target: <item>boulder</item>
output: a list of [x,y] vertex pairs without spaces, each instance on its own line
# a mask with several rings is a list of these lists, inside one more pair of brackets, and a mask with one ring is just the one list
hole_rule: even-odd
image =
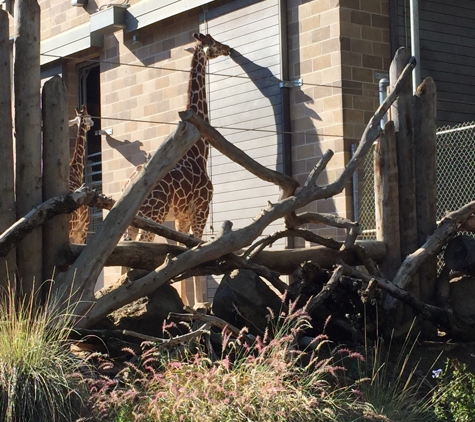
[[220,318],[239,328],[248,327],[250,333],[256,335],[263,335],[272,318],[269,308],[275,317],[278,317],[281,311],[285,309],[285,305],[279,296],[256,274],[249,270],[234,270],[224,276],[215,294],[212,306],[213,313]]
[[[169,284],[165,284],[147,296],[126,305],[108,315],[107,319],[98,324],[101,328],[125,330],[125,329],[152,336],[159,337],[163,337],[163,322],[168,319],[169,312],[183,313],[184,305],[176,289]],[[126,283],[143,276],[143,272],[138,270],[133,270],[121,278],[112,286],[108,286],[97,294],[103,294],[107,293],[114,289],[118,284]],[[169,331],[173,335],[179,334],[186,330],[173,329]]]
[[460,276],[452,279],[450,283],[449,296],[449,303],[455,315],[467,324],[475,327],[475,302],[473,299],[475,296],[475,278],[467,276]]

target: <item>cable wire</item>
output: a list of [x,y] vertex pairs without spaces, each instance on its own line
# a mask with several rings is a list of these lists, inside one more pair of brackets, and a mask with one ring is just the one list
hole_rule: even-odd
[[[58,59],[71,60],[77,61],[78,60],[82,60],[83,62],[121,66],[125,66],[148,69],[157,70],[172,71],[176,72],[189,73],[190,69],[182,69],[170,68],[162,66],[156,66],[137,64],[128,63],[124,63],[119,61],[105,61],[97,59],[84,59],[76,57],[68,57],[46,53],[41,53],[41,56],[49,57],[53,57]],[[269,79],[275,79],[275,76],[270,76],[259,78],[255,78],[253,79],[248,76],[240,75],[234,75],[222,73],[206,72],[207,75],[219,76],[221,77],[241,79],[249,80],[253,81]],[[338,85],[324,84],[309,83],[303,82],[302,85],[307,86],[323,87],[343,89],[343,87]],[[282,82],[281,80],[278,81]]]
[[[300,135],[311,136],[330,137],[343,138],[345,135],[324,134],[318,133],[309,133],[308,131],[300,132],[286,131],[282,131],[267,129],[256,129],[246,128],[231,126],[214,126],[213,124],[213,128],[218,129],[233,130],[243,132],[258,132],[274,134],[278,135],[283,134]],[[177,126],[178,122],[169,122],[149,120],[139,119],[128,119],[116,117],[112,117],[90,116],[94,119],[105,120],[113,120],[127,122],[132,122],[152,124],[160,124],[173,125]]]

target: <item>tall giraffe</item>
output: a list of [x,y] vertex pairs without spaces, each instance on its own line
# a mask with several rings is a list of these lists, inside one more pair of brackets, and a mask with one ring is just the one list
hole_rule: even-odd
[[[209,208],[213,193],[213,187],[207,172],[207,163],[210,145],[206,139],[202,137],[197,141],[175,166],[153,189],[140,208],[138,215],[151,219],[156,222],[161,223],[169,216],[175,219],[177,230],[186,233],[192,232],[195,237],[201,238],[204,230],[209,213]],[[211,35],[193,34],[197,42],[193,52],[188,90],[188,99],[187,108],[191,109],[208,122],[208,107],[206,97],[206,67],[208,60],[222,55],[226,56],[230,55],[231,48],[214,40]],[[127,238],[151,242],[155,237],[154,233],[139,231],[131,226],[126,234]],[[203,302],[201,282],[200,277],[194,277],[194,303]],[[182,280],[180,294],[183,301],[187,304],[186,289],[186,280]],[[142,166],[137,166],[127,184],[131,181],[140,170]]]
[[[90,116],[87,111],[86,106],[83,105],[81,109],[76,109],[76,118],[69,121],[69,127],[77,124],[78,128],[74,151],[70,161],[69,180],[69,191],[72,192],[81,187],[84,183],[84,173],[86,154],[86,139],[87,133],[94,124]],[[81,206],[72,213],[70,217],[70,226],[69,237],[71,243],[84,244],[86,239],[90,219],[90,212],[88,206]]]

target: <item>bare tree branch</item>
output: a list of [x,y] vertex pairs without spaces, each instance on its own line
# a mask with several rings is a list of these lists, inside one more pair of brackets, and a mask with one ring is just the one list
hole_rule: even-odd
[[72,212],[81,206],[89,203],[93,197],[98,195],[89,188],[83,186],[71,194],[51,198],[40,205],[34,208],[22,218],[16,222],[3,233],[0,236],[0,256],[4,256],[20,241],[25,238],[25,236],[44,223],[58,215]]

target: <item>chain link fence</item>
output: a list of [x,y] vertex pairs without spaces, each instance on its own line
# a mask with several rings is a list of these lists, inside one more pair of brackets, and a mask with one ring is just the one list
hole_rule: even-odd
[[[475,199],[475,122],[469,122],[450,127],[441,127],[437,132],[437,219],[441,220],[448,211],[453,211]],[[363,164],[354,179],[356,201],[355,202],[355,220],[359,221],[362,230],[361,239],[375,239],[375,205],[374,188],[373,149],[367,155]]]

